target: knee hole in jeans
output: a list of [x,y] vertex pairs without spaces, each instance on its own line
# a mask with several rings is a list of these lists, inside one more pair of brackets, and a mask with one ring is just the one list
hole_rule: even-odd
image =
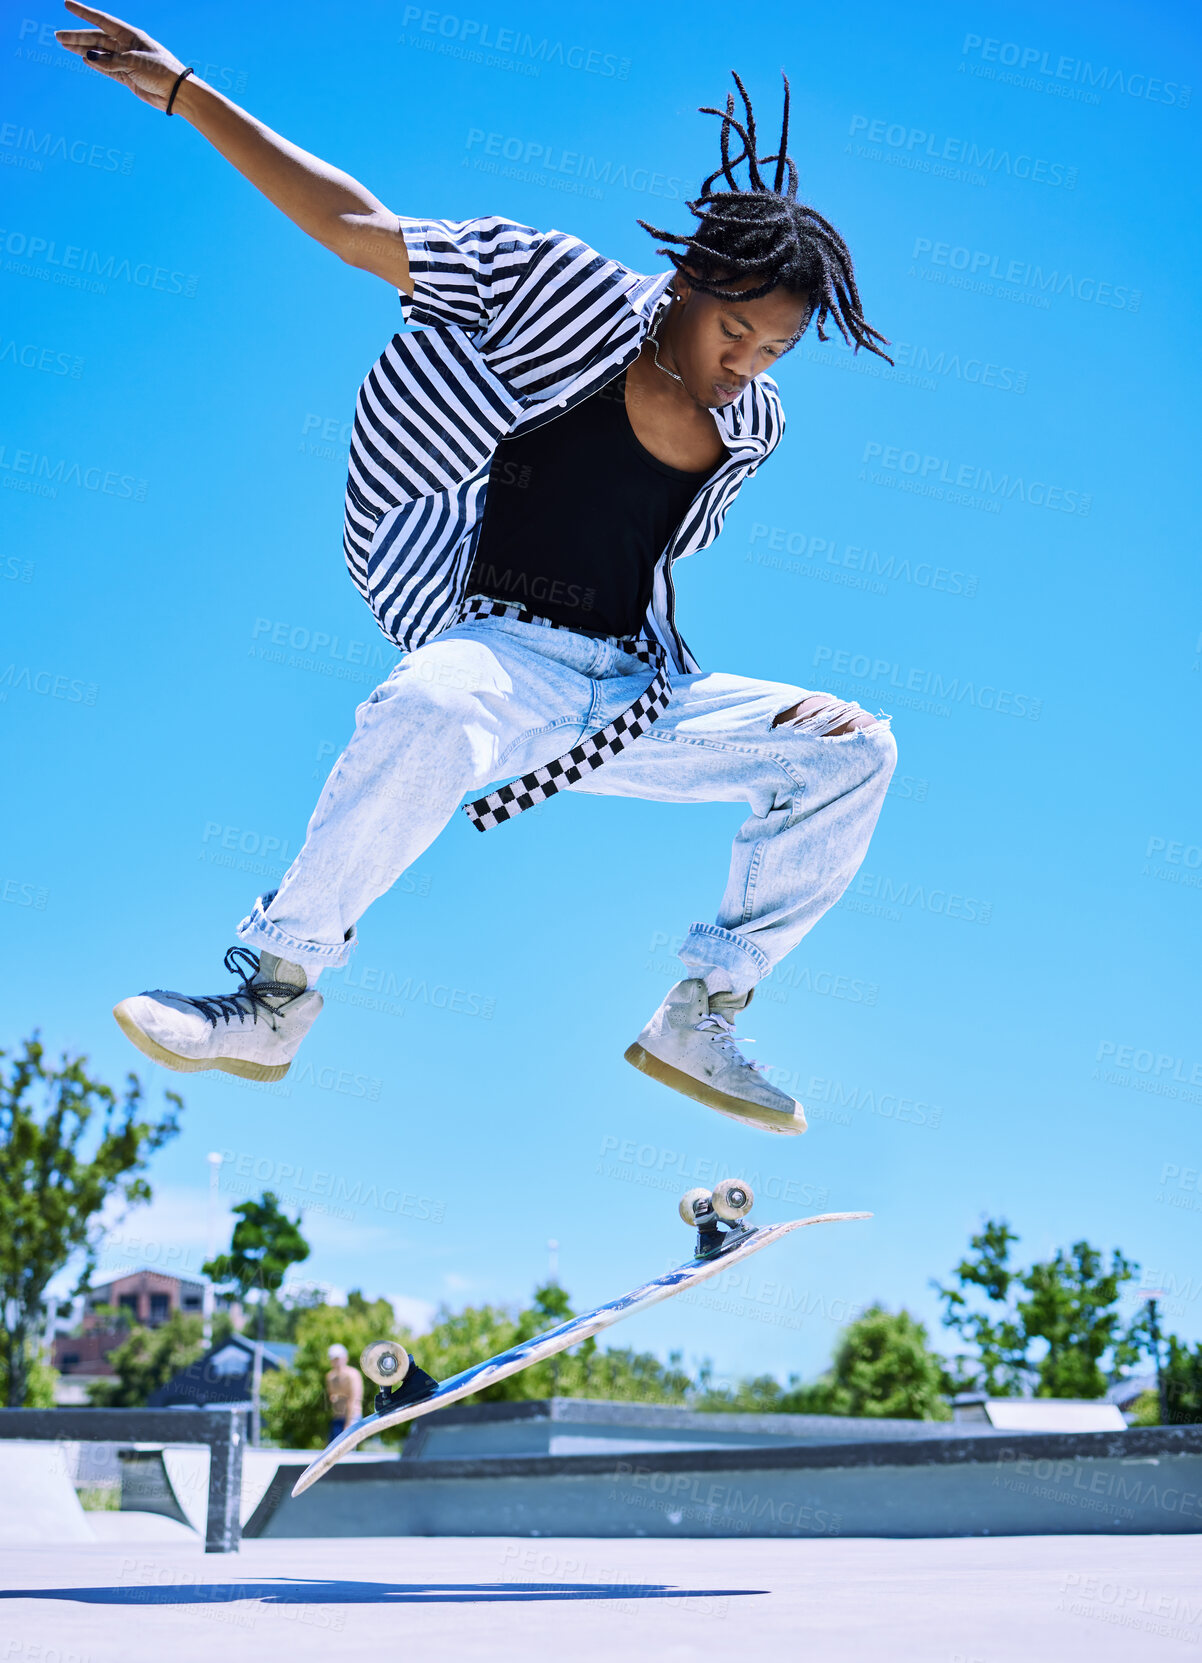
[[773,721],[773,728],[786,725],[816,737],[849,737],[858,731],[874,731],[888,725],[889,717],[871,715],[855,703],[841,700],[827,694],[807,694],[795,704],[778,713]]

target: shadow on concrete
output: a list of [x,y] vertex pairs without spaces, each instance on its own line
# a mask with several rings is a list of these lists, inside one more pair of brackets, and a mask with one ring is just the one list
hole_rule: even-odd
[[720,1598],[768,1594],[766,1589],[684,1588],[667,1585],[560,1583],[375,1583],[325,1580],[287,1582],[205,1583],[0,1590],[0,1599],[30,1599],[127,1606],[192,1606],[252,1600],[271,1605],[313,1604],[462,1603],[513,1603],[525,1601]]

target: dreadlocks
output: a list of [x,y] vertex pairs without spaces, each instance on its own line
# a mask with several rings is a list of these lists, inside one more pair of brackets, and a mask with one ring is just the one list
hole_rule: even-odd
[[[637,224],[661,241],[685,246],[683,254],[670,248],[659,249],[696,290],[723,297],[735,292],[735,284],[749,273],[762,279],[759,285],[737,289],[742,299],[756,299],[777,287],[808,294],[820,342],[828,339],[823,326],[830,316],[847,344],[864,348],[893,363],[877,344],[889,342],[864,319],[850,252],[835,228],[812,208],[797,201],[798,171],[787,152],[790,104],[789,81],[784,74],[784,109],[779,149],[775,155],[759,156],[753,107],[739,74],[731,71],[745,110],[745,121],[736,119],[734,94],[728,94],[725,112],[706,106],[699,111],[721,118],[721,166],[703,182],[699,198],[686,204],[700,222],[690,235],[676,235],[639,220]],[[733,170],[746,159],[751,189],[740,188]],[[772,186],[767,186],[759,169],[776,163]],[[739,156],[731,157],[732,131],[743,144]],[[711,187],[721,175],[730,189],[713,193]]]

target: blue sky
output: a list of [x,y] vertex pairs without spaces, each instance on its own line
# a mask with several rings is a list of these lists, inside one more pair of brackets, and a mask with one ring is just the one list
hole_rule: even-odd
[[[106,1262],[196,1269],[204,1255],[208,1151],[227,1153],[222,1207],[270,1186],[305,1213],[314,1279],[400,1297],[408,1308],[527,1297],[558,1240],[560,1276],[579,1307],[610,1298],[687,1253],[674,1203],[689,1184],[732,1171],[759,1183],[763,1219],[867,1207],[874,1221],[794,1237],[748,1271],[631,1322],[615,1342],[712,1358],[717,1374],[818,1372],[849,1315],[876,1298],[937,1321],[929,1278],[946,1274],[983,1216],[1006,1216],[1033,1257],[1082,1237],[1137,1259],[1182,1336],[1202,1337],[1202,1060],[1196,947],[1202,902],[1196,734],[1202,619],[1195,552],[1197,218],[1187,210],[1198,168],[1197,16],[1182,4],[798,9],[771,1],[742,13],[516,4],[458,12],[359,3],[332,29],[330,7],[155,4],[134,19],[283,134],[360,177],[397,212],[457,218],[490,211],[572,231],[645,271],[660,265],[636,218],[687,228],[684,200],[716,163],[715,104],[738,66],[772,130],[782,63],[792,77],[801,189],[852,245],[868,317],[896,344],[897,373],[809,336],[779,370],[790,425],[781,449],[736,503],[719,544],[677,569],[681,624],[703,665],[845,693],[894,714],[899,770],[860,879],[759,995],[744,1025],[812,1111],[806,1138],[778,1141],[710,1114],[633,1073],[621,1055],[677,973],[672,941],[717,906],[739,809],[563,798],[482,840],[461,817],[365,920],[351,971],[324,981],[328,1008],[281,1089],[165,1074],[135,1057],[108,1015],[115,1000],[149,985],[215,991],[235,924],[299,846],[316,791],[364,696],[395,659],[346,576],[339,547],[346,430],[359,381],[400,321],[395,293],[308,241],[200,140],[59,52],[53,7],[0,24],[2,506],[0,712],[9,806],[0,847],[3,1041],[40,1027],[50,1047],[86,1051],[100,1075],[182,1087],[184,1131],[155,1161],[156,1203],[125,1222]],[[94,251],[109,277],[75,285],[68,247]]]

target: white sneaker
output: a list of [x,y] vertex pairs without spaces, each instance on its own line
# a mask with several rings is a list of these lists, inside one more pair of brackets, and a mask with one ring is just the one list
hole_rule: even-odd
[[783,1134],[801,1134],[807,1129],[803,1106],[771,1085],[737,1047],[732,1017],[750,1003],[751,993],[741,996],[728,993],[709,994],[703,978],[689,978],[675,985],[635,1042],[625,1051],[625,1059],[653,1078],[731,1118]]
[[225,955],[225,968],[241,978],[241,985],[231,993],[207,996],[189,996],[162,990],[149,991],[120,1001],[113,1013],[120,1027],[136,1047],[154,1061],[180,1073],[217,1070],[260,1082],[277,1081],[287,1074],[300,1043],[323,1007],[321,994],[307,990],[304,970],[268,954],[257,955],[245,947],[232,947]]

